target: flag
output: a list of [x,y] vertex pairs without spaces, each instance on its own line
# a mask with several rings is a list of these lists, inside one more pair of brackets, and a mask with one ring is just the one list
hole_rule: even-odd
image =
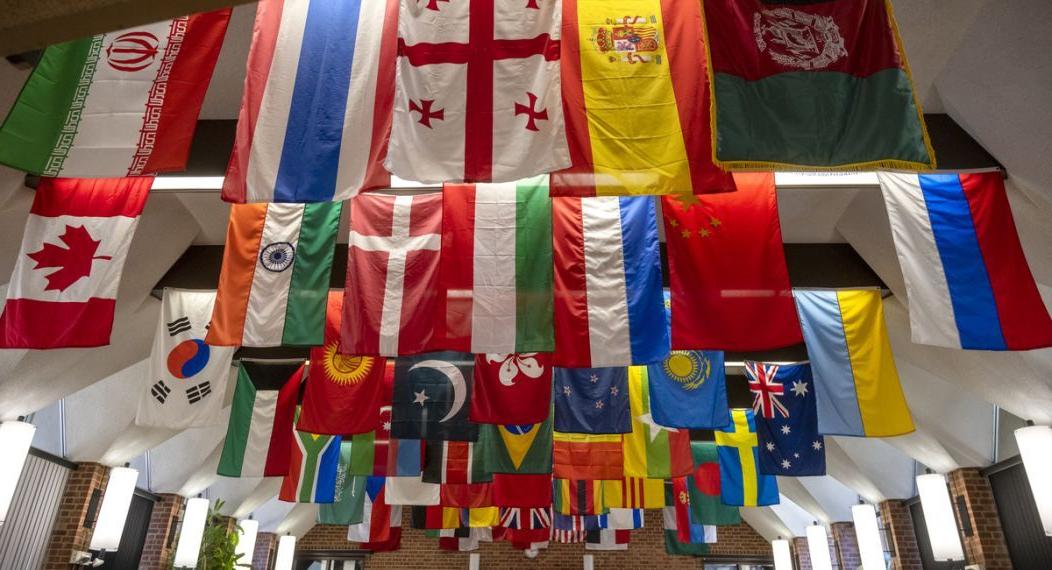
[[428,531],[428,533],[438,533],[434,536],[428,535],[430,537],[439,539],[438,544],[440,550],[448,550],[462,552],[474,551],[478,549],[480,540],[490,541],[492,540],[485,540],[487,537],[491,539],[488,528],[475,528],[459,529],[444,529],[436,531]]
[[238,366],[237,380],[226,434],[217,471],[218,475],[229,477],[249,477],[282,476],[287,474],[296,403],[303,375],[303,364],[268,364],[242,360]]
[[411,523],[413,528],[420,529],[458,529],[461,525],[461,516],[460,509],[440,506],[414,506],[411,510]]
[[669,197],[661,199],[668,254],[672,348],[685,350],[714,349],[737,351],[758,351],[784,347],[801,342],[801,335],[794,309],[790,283],[784,255],[773,173],[736,173],[737,192],[702,197],[688,205]]
[[497,182],[512,181],[569,166],[560,83],[559,49],[561,2],[465,2],[450,5],[444,0],[423,2],[400,2],[399,33],[394,120],[385,168],[395,175],[408,180],[439,183],[447,181]]
[[385,478],[369,476],[366,481],[362,523],[348,526],[347,540],[352,542],[369,543],[381,543],[391,540],[393,535],[400,534],[402,515],[402,507],[398,505],[391,505],[386,501],[385,486]]
[[570,529],[562,528],[555,528],[555,518],[563,516],[553,514],[553,527],[551,530],[551,541],[558,544],[572,544],[584,542],[588,532],[582,528],[578,528],[581,524],[579,520],[571,519],[563,525],[574,527]]
[[754,413],[751,409],[733,409],[732,414],[732,424],[721,430],[716,430],[715,435],[719,461],[721,501],[726,506],[765,506],[779,503],[779,495],[775,476],[764,474],[758,469],[759,455]]
[[623,465],[622,434],[588,434],[566,433],[555,431],[553,435],[553,475],[558,478],[571,479],[621,479],[624,475]]
[[613,434],[628,433],[632,430],[630,412],[627,367],[582,369],[557,368],[554,375],[555,429],[560,432],[573,433]]
[[665,427],[657,423],[651,414],[649,385],[647,367],[635,366],[628,369],[628,384],[630,399],[632,431],[624,435],[623,441],[624,451],[624,473],[626,477],[650,478],[663,479],[689,474],[693,466],[690,445],[689,430]]
[[710,90],[698,3],[648,0],[630,0],[614,4],[603,0],[566,0],[563,13],[563,95],[572,168],[553,174],[553,190],[561,195],[652,194],[723,192],[735,189],[731,176],[713,165],[710,135]]
[[469,416],[470,420],[477,423],[500,424],[527,424],[545,421],[550,416],[552,393],[552,369],[550,353],[527,353],[495,354],[475,354],[474,383]]
[[[312,433],[335,434],[355,434],[373,431],[379,427],[379,416],[359,411],[379,409],[385,400],[390,402],[390,392],[393,380],[393,367],[382,357],[345,355],[339,352],[339,334],[343,300],[343,293],[333,291],[329,295],[326,318],[324,346],[311,348],[309,373],[303,397],[303,411],[300,417],[298,428]],[[392,377],[392,382],[385,382],[385,374]]]
[[179,290],[166,288],[163,292],[161,313],[154,339],[150,357],[149,376],[145,378],[146,386],[141,394],[135,421],[136,425],[180,429],[214,424],[218,422],[230,374],[232,358],[236,347],[216,347],[207,345],[204,340],[215,299],[215,292]]
[[219,280],[216,303],[206,341],[212,345],[262,347],[289,345],[322,345],[331,270],[342,204],[235,204],[231,208],[223,260]]
[[643,528],[645,520],[644,510],[640,508],[619,508],[611,507],[606,515],[600,515],[600,526],[605,529],[618,530],[630,530]]
[[46,48],[0,129],[0,162],[17,169],[48,177],[114,178],[184,170],[201,106],[221,47],[231,12],[229,8],[142,25],[53,45]]
[[[666,499],[666,508],[663,512],[666,529],[675,529],[677,533],[677,540],[684,543],[692,543],[691,531],[689,498],[686,477],[679,477],[665,481]],[[668,520],[671,513],[672,520]]]
[[553,219],[555,312],[554,316],[556,347],[553,359],[557,366],[585,368],[619,366],[661,362],[669,353],[667,324],[662,307],[662,284],[660,252],[654,202],[651,197],[611,197],[577,198],[553,198]]
[[652,417],[657,424],[671,428],[704,429],[718,429],[730,423],[728,408],[724,361],[724,353],[720,351],[676,351],[671,352],[664,362],[646,366],[649,383],[649,400]]
[[708,543],[716,543],[716,530],[714,526],[705,526],[690,524],[689,519],[684,523],[690,525],[687,535],[688,541],[681,540],[679,527],[681,523],[677,518],[675,507],[665,507],[663,514],[665,548],[666,554],[677,556],[703,556],[709,553]]
[[519,508],[500,508],[499,526],[509,529],[516,530],[548,530],[551,526],[550,508]]
[[710,54],[710,70],[713,94],[712,136],[717,164],[729,169],[927,170],[935,168],[935,159],[889,2],[885,0],[860,0],[852,2],[798,2],[776,6],[762,0],[704,0],[702,4]]
[[397,359],[395,366],[395,383],[392,414],[392,435],[397,438],[439,440],[478,441],[478,426],[468,421],[468,403],[471,399],[472,355],[452,352],[438,352]]
[[402,530],[400,526],[395,526],[390,528],[387,540],[375,542],[361,543],[358,545],[358,549],[371,553],[395,551],[400,549],[401,532]]
[[664,483],[663,479],[653,479],[629,477],[625,477],[621,479],[602,481],[604,501],[608,507],[623,509],[658,509],[665,506]]
[[400,439],[390,438],[387,443],[386,476],[390,478],[399,477],[418,477],[422,475],[424,463],[424,442],[416,439]]
[[442,484],[440,488],[440,505],[445,506],[463,508],[473,508],[494,506],[493,493],[493,486],[491,482],[463,484],[450,483]]
[[741,521],[738,507],[723,504],[721,498],[720,464],[717,445],[711,442],[695,441],[691,443],[695,467],[692,476],[688,478],[688,490],[690,497],[691,517],[700,524],[709,525],[738,525]]
[[549,474],[552,470],[552,423],[550,417],[539,424],[518,424],[498,425],[484,424],[479,426],[479,445],[486,470],[495,473],[530,474]]
[[282,501],[300,503],[330,503],[334,502],[337,470],[337,466],[340,460],[341,436],[336,436],[313,434],[296,430],[292,439],[289,473],[284,477],[278,498]]
[[550,352],[554,349],[553,312],[552,216],[547,174],[516,182],[497,184],[445,184],[443,190],[439,312],[444,323],[442,344],[444,348],[480,354]]
[[609,551],[614,550],[627,550],[631,534],[629,530],[618,530],[603,528],[595,530],[588,531],[585,541],[585,550]]
[[745,371],[749,387],[754,396],[753,408],[759,447],[759,464],[761,473],[783,476],[817,476],[826,474],[825,449],[824,438],[819,434],[814,385],[810,365],[806,363],[782,365],[745,361]]
[[486,461],[481,446],[474,442],[452,441],[433,442],[425,447],[425,462],[423,472],[423,481],[433,483],[456,483],[461,484],[487,482],[492,481],[492,474],[484,468]]
[[442,214],[442,196],[438,193],[409,196],[361,194],[351,202],[348,260],[341,351],[349,354],[393,356],[421,353],[431,349],[435,329]]
[[1020,243],[1000,171],[965,174],[924,174],[878,173],[891,224],[896,249],[906,284],[913,342],[962,349],[999,350],[1024,350],[1052,346],[1052,321],[1039,293]]
[[36,349],[103,346],[109,344],[118,289],[126,257],[153,178],[135,178],[103,180],[57,179],[41,178],[27,219],[19,254],[15,262],[0,323],[0,348],[31,348]]
[[351,473],[355,475],[367,475],[386,476],[390,439],[391,407],[389,404],[380,407],[377,412],[379,427],[374,431],[350,435],[343,438],[345,442],[351,441],[354,457],[351,463]]
[[221,195],[227,202],[339,202],[353,197],[359,190],[389,185],[389,176],[382,166],[390,130],[394,88],[394,61],[396,49],[397,2],[350,0],[335,2],[320,0],[263,0],[258,4],[234,146]]
[[552,504],[553,512],[565,515],[595,515],[604,514],[609,511],[605,506],[603,496],[603,487],[602,482],[593,480],[574,480],[554,478],[552,482]]
[[423,482],[421,476],[387,476],[386,481],[386,500],[389,504],[396,505],[434,506],[440,504],[440,485],[436,484]]
[[913,432],[915,428],[901,387],[886,328],[880,290],[795,290],[795,296],[814,379],[818,416],[818,432],[822,434],[870,437],[889,437]]
[[522,507],[526,508],[541,507],[550,507],[552,500],[552,474],[526,474],[494,473],[492,486],[494,504],[503,507]]
[[356,476],[351,474],[351,465],[354,460],[352,442],[343,440],[340,445],[340,453],[337,467],[333,500],[332,504],[323,504],[319,506],[318,523],[323,524],[349,525],[362,523],[364,519],[364,501],[367,476]]

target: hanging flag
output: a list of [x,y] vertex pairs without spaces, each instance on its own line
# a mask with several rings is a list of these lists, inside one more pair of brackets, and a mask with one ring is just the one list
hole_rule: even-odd
[[862,0],[851,2],[794,2],[789,5],[772,5],[764,0],[703,0],[702,7],[710,54],[710,71],[713,94],[712,137],[717,165],[732,169],[796,169],[856,170],[875,169],[928,170],[937,166],[889,2],[885,0]]
[[887,437],[912,433],[915,429],[899,380],[885,324],[881,294],[879,290],[795,290],[794,294],[813,372],[818,413],[818,432],[822,434],[868,437]]
[[649,401],[652,418],[657,424],[671,428],[702,429],[716,429],[726,426],[730,421],[728,409],[724,361],[724,353],[720,351],[671,351],[664,362],[646,366],[649,383]]
[[350,525],[362,523],[364,519],[364,501],[367,476],[356,476],[351,474],[351,466],[354,459],[353,455],[352,442],[344,440],[340,445],[340,454],[336,473],[333,503],[320,505],[317,522],[321,524]]
[[215,299],[215,292],[182,290],[165,288],[163,292],[161,315],[156,331],[150,356],[149,375],[140,397],[135,421],[135,425],[181,429],[218,423],[230,374],[232,358],[236,347],[215,347],[207,345],[204,339]]
[[550,507],[552,500],[552,474],[526,474],[494,473],[492,486],[493,490],[493,501],[495,505],[503,507],[522,507],[526,508],[539,507]]
[[397,438],[412,439],[469,441],[478,441],[478,426],[468,420],[468,403],[471,399],[472,355],[452,352],[437,352],[398,359],[395,365],[395,383],[392,414],[392,435]]
[[[677,541],[684,543],[692,543],[690,517],[689,494],[687,490],[686,476],[665,481],[666,499],[666,509],[662,512],[665,519],[665,527],[668,531],[675,528]],[[672,521],[668,520],[671,513]]]
[[480,354],[496,354],[550,352],[554,349],[553,310],[552,217],[547,174],[516,182],[497,184],[446,184],[443,191],[439,313],[444,321],[442,347],[449,349]]
[[414,476],[389,476],[386,480],[386,501],[393,505],[404,505],[431,506],[440,504],[440,485],[436,484],[423,482],[420,475]]
[[388,454],[386,460],[387,464],[386,476],[390,478],[401,477],[417,477],[422,475],[424,463],[424,441],[412,439],[397,439],[391,438],[387,443]]
[[587,531],[583,529],[583,523],[578,519],[562,519],[567,522],[561,522],[562,526],[567,526],[572,528],[556,528],[556,519],[563,516],[553,514],[553,527],[551,530],[551,542],[559,544],[574,544],[584,542],[587,535]]
[[662,283],[660,253],[654,201],[651,197],[619,197],[573,198],[553,198],[553,219],[555,311],[554,315],[556,348],[553,359],[557,366],[582,368],[620,366],[661,362],[669,353],[668,329],[662,306]]
[[441,0],[424,2],[401,2],[394,119],[385,167],[396,176],[409,180],[440,183],[448,181],[495,182],[512,181],[569,166],[560,83],[560,2],[465,2],[452,6]]
[[666,554],[673,556],[703,556],[709,554],[709,543],[716,543],[716,526],[704,526],[691,524],[687,532],[689,538],[686,542],[681,540],[679,527],[680,523],[676,515],[675,507],[666,507],[663,514],[665,546]]
[[218,475],[229,477],[270,477],[287,475],[289,467],[289,457],[296,403],[303,375],[303,364],[267,364],[243,360],[239,362],[237,380],[231,408],[228,427],[217,471]]
[[632,431],[624,435],[623,441],[624,451],[624,475],[630,477],[665,479],[689,474],[693,467],[690,445],[690,431],[662,426],[655,421],[651,414],[649,380],[648,382],[647,367],[635,366],[628,369],[628,390],[630,397],[631,419]]
[[461,525],[461,516],[460,509],[440,506],[414,506],[411,510],[411,524],[413,528],[420,529],[459,529]]
[[492,475],[485,467],[486,460],[481,446],[474,442],[452,441],[433,442],[425,447],[425,461],[423,471],[423,481],[433,483],[457,483],[461,484],[487,482],[492,481]]
[[527,353],[495,354],[475,354],[474,381],[469,417],[472,422],[494,424],[527,424],[545,421],[550,416],[552,393],[552,369],[550,353]]
[[311,204],[234,204],[231,209],[215,307],[206,341],[211,345],[261,347],[289,345],[317,345],[322,343],[331,271],[342,203]]
[[713,165],[710,135],[710,90],[698,2],[631,0],[615,4],[602,0],[565,0],[563,15],[563,95],[572,168],[553,174],[553,190],[557,195],[670,194],[722,192],[735,189],[731,176]]
[[565,515],[593,515],[606,514],[608,510],[604,503],[602,482],[593,480],[575,480],[554,478],[552,482],[552,504],[553,512]]
[[551,526],[550,508],[519,508],[500,508],[500,512],[499,525],[504,528],[515,530],[542,530],[547,531]]
[[289,473],[284,477],[278,498],[282,501],[298,503],[333,503],[336,483],[337,466],[340,460],[341,440],[340,436],[319,435],[295,430],[292,439]]
[[758,351],[784,347],[801,342],[801,334],[795,312],[782,241],[773,173],[736,173],[737,192],[702,197],[689,205],[669,197],[661,199],[668,253],[672,347],[685,350],[714,349],[737,351]]
[[[381,407],[379,411],[380,425],[372,434],[372,463],[371,472],[361,474],[370,474],[378,476],[387,476],[387,462],[391,436],[391,430],[392,406],[389,404]],[[351,437],[353,441],[363,441],[363,455],[365,453],[364,442],[370,438],[367,434],[357,434]],[[369,456],[365,455],[363,465],[368,464]],[[387,390],[393,390],[393,386],[389,388],[385,387],[385,392],[391,393]]]
[[387,186],[390,178],[382,166],[389,138],[394,90],[394,61],[396,50],[397,1],[348,0],[337,2],[318,0],[264,0],[258,3],[234,145],[221,195],[227,202],[339,202],[353,197],[359,190]]
[[665,507],[664,494],[664,481],[660,479],[653,479],[630,477],[626,477],[616,480],[602,480],[604,501],[608,507],[626,509],[658,509]]
[[440,505],[445,506],[463,508],[474,508],[494,506],[493,493],[493,486],[491,482],[463,484],[450,483],[442,484],[440,488]]
[[[369,476],[366,481],[362,523],[348,526],[347,540],[353,542],[376,544],[387,542],[396,536],[400,536],[400,530],[402,518],[402,507],[398,505],[391,505],[386,501],[384,477],[375,477]],[[377,550],[376,547],[369,550]]]
[[616,550],[627,550],[630,539],[630,534],[629,530],[619,530],[603,528],[596,530],[588,531],[585,541],[585,550],[609,551]]
[[26,224],[18,257],[15,262],[0,323],[0,348],[29,348],[36,349],[103,346],[109,344],[118,289],[127,253],[152,183],[152,178],[94,180],[42,178],[36,191]]
[[532,474],[547,474],[552,472],[552,422],[549,416],[544,422],[533,424],[518,424],[498,425],[484,424],[479,427],[479,446],[486,470],[493,473]]
[[721,500],[724,505],[733,506],[765,506],[779,503],[779,495],[775,476],[763,474],[758,468],[759,458],[755,419],[752,409],[732,409],[732,424],[721,430],[716,430],[715,436],[719,459]]
[[[459,528],[453,529],[430,530],[426,533],[429,538],[438,538],[439,549],[462,552],[466,552],[478,550],[480,541],[491,542],[492,538],[489,528],[468,528],[466,529]],[[434,537],[430,533],[436,533]]]
[[[362,414],[360,410],[375,410],[381,407],[384,401],[390,401],[390,392],[393,381],[393,365],[388,364],[385,358],[379,357],[346,355],[339,352],[339,336],[343,297],[342,292],[331,292],[329,296],[325,329],[324,346],[311,348],[309,372],[303,397],[303,411],[299,420],[298,429],[323,434],[355,434],[373,431],[379,427],[379,417],[374,414]],[[385,382],[385,374],[392,377],[392,382]]]
[[754,396],[753,408],[758,438],[760,471],[766,474],[784,476],[817,476],[826,474],[825,449],[824,437],[819,434],[814,386],[810,365],[806,363],[782,365],[745,361],[745,371],[749,387]]
[[600,526],[605,529],[616,530],[630,530],[643,528],[645,519],[644,510],[637,508],[617,508],[611,507],[608,513],[600,516]]
[[624,475],[623,465],[622,434],[592,434],[562,433],[556,430],[553,434],[553,476],[565,479],[621,479]]
[[439,253],[441,240],[442,198],[440,193],[409,196],[361,194],[351,202],[348,264],[342,333],[341,351],[349,354],[395,356],[424,352],[433,346],[437,300]]
[[738,507],[723,504],[721,498],[720,465],[717,445],[712,442],[694,441],[691,445],[695,468],[688,480],[688,491],[690,496],[691,518],[699,524],[708,525],[738,525],[741,521]]
[[600,529],[600,520],[598,515],[564,515],[553,510],[552,515],[552,526],[554,531],[580,532],[581,534],[579,538],[574,541],[583,543],[587,532]]
[[1020,243],[1000,171],[964,174],[932,174],[878,173],[899,260],[907,287],[912,342],[960,349],[995,350],[1025,350],[1052,346],[1052,321],[1039,293]]
[[0,129],[0,163],[41,176],[92,178],[125,177],[184,169],[200,109],[222,44],[231,12],[230,8],[191,15],[61,43],[46,48]]
[[611,434],[630,433],[632,429],[629,400],[628,379],[628,369],[624,367],[611,368],[557,368],[554,375],[555,429],[560,432],[571,433]]

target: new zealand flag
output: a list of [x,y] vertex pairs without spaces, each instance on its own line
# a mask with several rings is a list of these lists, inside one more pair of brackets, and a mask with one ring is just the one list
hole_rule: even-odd
[[773,475],[798,476],[817,476],[826,474],[824,438],[818,433],[817,420],[817,409],[811,367],[808,363],[781,365],[747,361],[745,367],[750,389],[755,397],[753,405],[759,446],[759,464],[762,473]]

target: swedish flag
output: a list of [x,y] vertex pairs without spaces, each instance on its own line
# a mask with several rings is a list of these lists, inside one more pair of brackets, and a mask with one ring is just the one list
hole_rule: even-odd
[[749,409],[732,409],[732,424],[715,433],[720,469],[721,500],[723,504],[735,506],[765,506],[779,503],[779,495],[776,476],[762,474],[759,469],[758,442],[753,411]]

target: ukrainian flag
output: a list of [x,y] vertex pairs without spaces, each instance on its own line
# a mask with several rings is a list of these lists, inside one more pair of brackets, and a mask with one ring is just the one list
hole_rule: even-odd
[[794,290],[802,331],[813,371],[818,413],[818,429],[821,434],[869,437],[887,437],[911,433],[915,428],[899,380],[885,324],[882,301],[879,290]]
[[750,409],[731,409],[732,423],[724,428],[715,432],[720,470],[720,481],[721,503],[730,506],[762,506],[776,504],[780,502],[776,476],[763,474],[759,471],[758,440],[756,432],[754,412]]

